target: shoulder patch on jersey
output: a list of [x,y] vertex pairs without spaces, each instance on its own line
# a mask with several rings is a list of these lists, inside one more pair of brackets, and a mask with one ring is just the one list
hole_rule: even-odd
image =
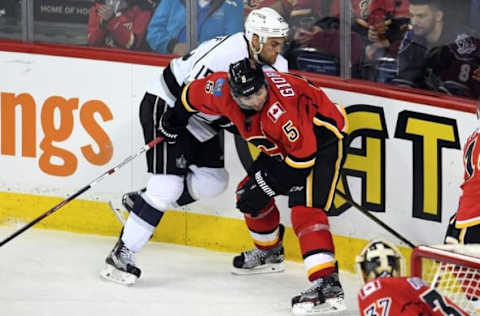
[[285,109],[281,106],[281,104],[277,101],[270,106],[267,112],[268,117],[275,123],[276,123],[281,116],[285,113],[286,113]]
[[210,80],[208,80],[205,86],[205,90],[206,94],[213,94],[214,84],[214,82]]
[[477,50],[473,37],[468,34],[464,33],[460,34],[459,34],[455,40],[456,47],[456,51],[459,55],[463,56],[471,54]]
[[416,290],[418,290],[424,286],[426,286],[426,283],[421,279],[417,277],[409,277],[406,279],[409,284]]
[[225,82],[226,81],[222,78],[220,78],[215,81],[213,89],[213,95],[218,97],[222,96],[222,87]]

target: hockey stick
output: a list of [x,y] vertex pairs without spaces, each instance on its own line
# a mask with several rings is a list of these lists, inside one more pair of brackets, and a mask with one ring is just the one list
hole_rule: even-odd
[[355,202],[351,199],[349,198],[343,193],[337,189],[335,194],[337,194],[352,206],[368,217],[373,221],[382,227],[396,237],[411,247],[412,249],[416,246],[410,241],[402,235],[393,229],[381,220],[374,215],[367,209]]
[[[129,192],[124,194],[122,198],[122,202],[121,204],[126,208],[121,208],[115,207],[111,199],[108,203],[111,210],[119,221],[124,226],[130,211],[131,210],[128,210],[133,208],[134,201],[130,199],[130,195],[133,193],[138,193],[136,194],[140,195],[146,191],[146,187],[143,188],[135,192]],[[126,205],[128,204],[132,204],[130,206]]]
[[52,214],[94,186],[99,182],[105,178],[105,177],[114,173],[123,166],[129,162],[150,149],[163,140],[163,137],[157,137],[147,144],[142,147],[138,152],[134,154],[129,156],[120,163],[107,171],[79,190],[38,217],[18,230],[2,241],[0,243],[0,247],[19,235],[28,229],[48,216]]

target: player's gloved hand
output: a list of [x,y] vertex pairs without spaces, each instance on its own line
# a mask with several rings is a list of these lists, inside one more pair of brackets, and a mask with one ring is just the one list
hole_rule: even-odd
[[237,192],[237,201],[236,206],[241,212],[250,214],[251,216],[256,217],[260,211],[266,207],[269,202],[276,194],[273,188],[267,183],[266,178],[268,177],[265,171],[259,170],[250,178],[242,185],[238,188]]
[[174,144],[177,140],[180,130],[181,129],[176,126],[175,127],[172,116],[173,112],[172,110],[168,110],[164,113],[163,113],[159,120],[158,127],[159,136],[163,137],[164,141],[165,141],[170,144]]

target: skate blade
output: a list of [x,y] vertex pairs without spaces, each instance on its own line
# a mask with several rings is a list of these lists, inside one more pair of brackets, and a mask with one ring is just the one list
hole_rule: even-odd
[[106,280],[114,282],[120,284],[129,286],[135,284],[136,280],[138,279],[135,275],[121,271],[112,266],[108,264],[105,264],[105,266],[103,270],[101,270],[100,275],[102,277]]
[[325,303],[314,306],[314,304],[310,302],[301,303],[295,304],[292,308],[292,314],[297,315],[317,315],[334,314],[346,310],[346,307],[344,303],[344,299],[334,298],[336,299],[327,299]]
[[285,268],[283,261],[282,263],[270,263],[259,266],[254,268],[248,269],[237,268],[233,267],[232,274],[237,275],[247,275],[258,274],[262,274],[275,273],[282,272],[286,269]]

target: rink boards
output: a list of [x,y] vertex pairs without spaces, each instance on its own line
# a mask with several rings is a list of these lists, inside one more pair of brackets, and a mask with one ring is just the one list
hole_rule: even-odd
[[[143,139],[138,118],[138,106],[146,88],[162,67],[121,62],[0,51],[2,74],[0,78],[0,164],[2,172],[0,179],[0,222],[18,225],[30,221],[84,186],[104,172],[141,148]],[[397,100],[374,90],[371,85],[363,89],[327,87],[325,91],[332,101],[345,105],[350,125],[351,141],[344,174],[337,188],[351,197],[415,244],[441,242],[450,216],[456,209],[463,175],[461,145],[478,124],[470,106],[451,98],[413,98],[404,93]],[[225,163],[230,175],[230,183],[226,191],[218,198],[199,201],[185,208],[167,212],[153,239],[229,251],[240,251],[251,244],[242,216],[235,208],[234,193],[236,185],[244,176],[244,166],[251,158],[247,145],[234,140],[233,135],[225,134]],[[109,199],[118,204],[122,193],[142,188],[148,178],[143,157],[139,157],[48,218],[39,223],[39,227],[107,235],[117,235],[121,226],[107,206]],[[338,196],[330,218],[331,229],[335,236],[338,258],[343,269],[353,270],[353,257],[369,239],[383,237],[403,246],[400,242]],[[297,241],[289,227],[285,243],[288,258],[300,260]],[[283,223],[291,227],[286,198],[278,198]]]

